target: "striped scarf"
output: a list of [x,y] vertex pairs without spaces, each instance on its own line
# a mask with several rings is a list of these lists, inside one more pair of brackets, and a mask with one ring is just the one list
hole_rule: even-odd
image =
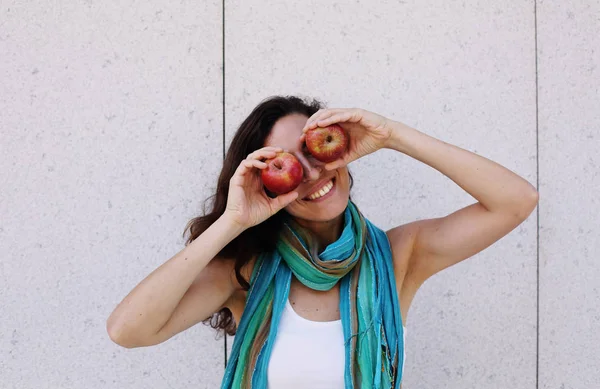
[[363,216],[350,200],[344,212],[344,227],[339,239],[327,246],[323,252],[317,253],[314,237],[290,217],[284,224],[274,252],[262,253],[257,259],[251,278],[245,306],[236,334],[229,361],[226,367],[221,389],[267,389],[267,367],[277,332],[279,321],[289,295],[292,272],[301,283],[315,290],[325,291],[331,289],[340,279],[340,311],[345,342],[345,389],[366,388],[399,388],[402,376],[403,352],[403,329],[393,270],[391,250],[386,234]]

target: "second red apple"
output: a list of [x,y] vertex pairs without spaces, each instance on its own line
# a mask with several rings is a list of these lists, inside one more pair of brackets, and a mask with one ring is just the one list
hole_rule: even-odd
[[287,193],[297,188],[301,182],[303,177],[303,168],[301,164],[294,155],[286,152],[279,152],[274,158],[264,161],[269,166],[261,171],[261,178],[264,185],[268,190],[278,195]]
[[317,127],[306,132],[305,143],[310,153],[318,160],[326,163],[334,161],[340,158],[344,153],[348,145],[348,136],[342,127],[336,124],[334,124],[327,127]]

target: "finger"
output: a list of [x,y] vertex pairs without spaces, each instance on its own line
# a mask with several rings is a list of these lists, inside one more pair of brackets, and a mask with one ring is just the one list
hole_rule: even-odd
[[325,164],[325,169],[328,170],[328,171],[337,169],[346,165],[352,161],[352,159],[348,159],[344,158],[345,159],[339,159],[335,161]]
[[274,158],[278,153],[279,152],[273,151],[265,151],[261,152],[257,152],[249,154],[246,159],[249,160],[258,160]]
[[307,126],[311,126],[319,120],[324,117],[325,117],[331,113],[332,109],[322,109],[324,110],[320,110],[309,118],[307,121]]
[[252,160],[244,159],[240,164],[236,170],[233,177],[232,178],[237,176],[240,177],[244,177],[255,167],[261,169],[267,168],[267,164],[261,161],[256,160]]
[[249,154],[248,155],[246,159],[253,159],[270,158],[274,157],[277,153],[281,152],[284,150],[281,148],[270,148],[268,149],[260,149],[253,152]]
[[325,165],[325,169],[328,171],[334,170],[340,167],[341,165],[339,162],[335,161],[333,162],[328,163]]
[[326,127],[333,124],[341,122],[354,122],[356,118],[355,113],[350,111],[346,111],[344,112],[338,113],[325,118],[323,118],[316,123],[319,127]]
[[327,109],[322,108],[324,109],[320,109],[308,118],[307,123],[311,123],[315,118],[320,116],[323,112],[327,110]]
[[298,191],[293,191],[286,194],[278,196],[275,198],[271,199],[271,201],[274,206],[278,211],[288,205],[295,200],[296,200],[299,195]]
[[308,120],[302,132],[305,133],[309,130],[318,126],[325,127],[318,123],[328,118],[347,111],[344,109],[331,109],[324,111]]
[[254,168],[263,169],[267,167],[268,165],[264,162],[259,160],[251,159],[249,160],[244,160],[243,162],[246,166],[247,168],[252,169],[254,166]]
[[230,180],[230,184],[233,183],[240,185],[242,184],[244,180],[246,175],[250,169],[243,163],[243,162],[239,164]]
[[334,109],[321,109],[314,114],[308,119],[306,124],[305,127],[310,127],[319,120],[323,117],[327,116]]

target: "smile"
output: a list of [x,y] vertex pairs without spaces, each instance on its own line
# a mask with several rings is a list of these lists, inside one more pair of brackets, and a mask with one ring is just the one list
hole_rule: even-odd
[[307,200],[312,201],[320,198],[330,193],[334,186],[334,184],[333,179],[329,181],[328,181],[323,187],[306,197]]

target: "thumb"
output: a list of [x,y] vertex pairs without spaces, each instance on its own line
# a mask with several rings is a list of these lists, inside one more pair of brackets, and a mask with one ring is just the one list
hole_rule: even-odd
[[334,170],[348,164],[349,162],[349,158],[344,157],[343,159],[339,159],[335,161],[328,163],[325,165],[325,169],[329,171],[332,170]]
[[271,200],[275,207],[277,211],[278,211],[286,206],[295,200],[296,200],[299,195],[298,191],[293,191],[286,194],[278,196],[275,198]]

